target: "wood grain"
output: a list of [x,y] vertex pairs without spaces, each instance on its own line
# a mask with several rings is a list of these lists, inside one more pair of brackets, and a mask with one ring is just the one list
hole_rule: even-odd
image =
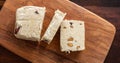
[[0,6],[2,6],[4,2],[5,1],[0,1]]
[[0,53],[0,63],[30,63],[30,62],[24,59],[17,55],[16,55],[10,51],[1,46],[0,47],[0,51],[3,51],[1,52]]
[[[87,10],[82,7],[70,2],[71,1],[65,1],[67,0],[62,1],[58,0],[50,0],[52,1],[47,0],[41,1],[43,0],[35,0],[37,1],[31,0],[13,0],[12,2],[9,0],[7,0],[2,9],[0,15],[1,22],[0,25],[0,44],[9,50],[10,50],[16,54],[32,62],[38,63],[39,62],[44,62],[42,63],[51,62],[53,63],[58,62],[63,63],[61,62],[72,63],[78,62],[81,63],[103,63],[104,60],[111,44],[115,33],[115,29],[114,26],[105,20],[101,18],[93,13]],[[24,5],[32,5],[41,6],[45,6],[47,7],[47,11],[44,23],[44,28],[42,32],[42,34],[44,33],[53,15],[53,11],[54,13],[55,9],[59,9],[63,11],[63,12],[67,12],[69,14],[65,17],[68,19],[74,19],[83,20],[85,21],[86,33],[86,50],[81,52],[74,52],[68,55],[65,54],[60,52],[59,43],[59,30],[57,33],[54,39],[50,45],[49,45],[45,48],[40,46],[39,48],[36,48],[37,44],[34,42],[22,40],[16,39],[13,34],[14,25],[15,19],[15,13],[16,9],[22,6],[26,6]]]
[[120,0],[69,0],[75,2],[77,4],[84,6],[103,6],[106,7],[104,6],[111,7],[119,7],[120,5]]

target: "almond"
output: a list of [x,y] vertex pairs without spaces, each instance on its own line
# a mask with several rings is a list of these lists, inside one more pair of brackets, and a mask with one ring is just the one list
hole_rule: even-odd
[[74,40],[73,37],[71,37],[67,39],[69,40],[67,41],[73,41]]
[[72,43],[68,43],[66,44],[70,47],[73,47],[73,44]]
[[81,46],[77,46],[76,49],[79,49],[80,47]]
[[66,27],[62,27],[65,29],[66,29]]

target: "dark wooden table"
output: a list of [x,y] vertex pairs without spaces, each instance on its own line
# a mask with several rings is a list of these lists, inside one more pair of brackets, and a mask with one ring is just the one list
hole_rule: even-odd
[[[102,17],[110,22],[114,25],[115,25],[116,29],[117,29],[116,34],[114,39],[113,44],[112,44],[108,54],[104,62],[105,63],[120,63],[120,0],[70,0],[72,1],[80,5],[81,5],[86,8]],[[0,63],[30,63],[30,62],[18,56],[4,48],[5,47],[0,46]],[[2,5],[4,1],[2,0],[0,0],[0,6]]]

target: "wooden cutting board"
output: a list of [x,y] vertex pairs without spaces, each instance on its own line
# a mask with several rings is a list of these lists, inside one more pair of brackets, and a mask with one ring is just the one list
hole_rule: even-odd
[[[111,24],[102,18],[80,6],[77,5],[67,0],[6,0],[6,1],[0,13],[0,45],[6,48],[16,54],[34,63],[103,63],[106,56],[112,43],[115,33],[115,27]],[[67,12],[67,16],[64,18],[69,19],[83,20],[85,23],[85,30],[86,30],[85,34],[86,34],[85,36],[86,50],[85,50],[81,52],[73,52],[69,54],[67,54],[60,52],[60,34],[59,29],[53,40],[51,44],[45,47],[39,46],[41,47],[35,47],[37,46],[37,42],[27,41],[18,39],[14,37],[13,33],[15,22],[15,13],[17,8],[24,6],[26,6],[27,5],[44,6],[48,9],[47,10],[44,22],[42,33],[42,36],[48,26],[53,15],[55,10],[58,9],[59,9],[64,12]]]

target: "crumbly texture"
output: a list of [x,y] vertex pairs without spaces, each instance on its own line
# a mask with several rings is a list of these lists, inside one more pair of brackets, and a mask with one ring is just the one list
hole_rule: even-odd
[[27,40],[38,41],[40,40],[40,36],[42,28],[43,20],[44,20],[45,12],[46,12],[45,7],[30,6],[23,6],[25,7],[18,8],[16,12],[16,16],[15,31],[15,36],[18,38]]
[[66,15],[67,14],[60,11],[61,10],[56,10],[54,15],[46,31],[41,40],[42,41],[46,42],[46,43],[50,44],[50,43],[55,35],[57,31],[61,24],[61,23]]
[[70,51],[80,51],[85,49],[85,29],[84,22],[83,21],[73,20],[64,20],[61,25],[60,34],[60,44],[61,50],[62,52],[66,52],[70,53]]

